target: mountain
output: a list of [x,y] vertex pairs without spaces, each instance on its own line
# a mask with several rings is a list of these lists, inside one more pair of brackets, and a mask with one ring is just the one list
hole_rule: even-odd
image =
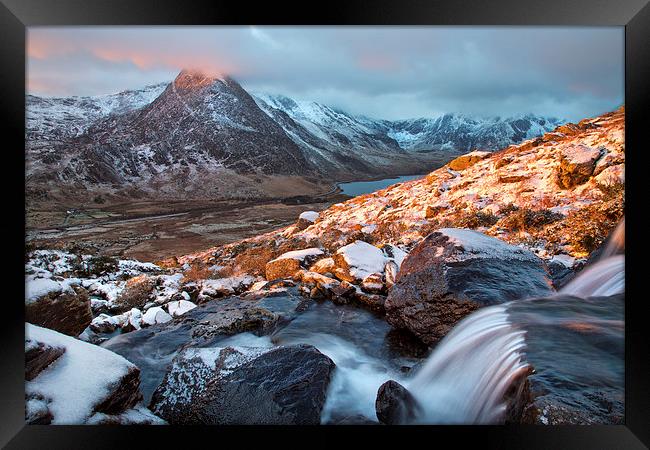
[[28,176],[32,184],[47,183],[54,186],[99,187],[110,192],[133,189],[146,195],[175,196],[180,192],[193,197],[248,197],[264,195],[263,184],[257,176],[281,176],[306,177],[314,174],[314,170],[305,159],[301,150],[270,117],[259,109],[250,95],[234,79],[214,77],[198,72],[182,71],[153,101],[140,107],[137,103],[120,113],[108,114],[82,127],[84,131],[43,148],[37,141],[28,142]]
[[352,115],[322,104],[295,100],[284,96],[261,94],[251,95],[230,77],[216,77],[197,71],[184,70],[171,82],[104,96],[55,98],[27,96],[26,146],[28,197],[45,197],[61,192],[64,197],[73,195],[81,189],[131,197],[238,198],[281,196],[321,192],[333,181],[355,180],[425,172],[443,164],[459,154],[477,148],[491,150],[537,136],[559,124],[557,120],[528,116],[506,119],[478,119],[451,113],[438,118],[390,121]]
[[445,151],[466,152],[476,149],[492,151],[539,136],[561,125],[565,121],[555,118],[549,118],[539,117],[529,114],[517,117],[503,118],[499,117],[487,118],[476,118],[460,114],[446,114],[440,117],[432,119],[417,119],[396,121],[387,123],[388,130],[387,135],[396,140],[401,147],[413,151],[427,152],[432,151]]
[[79,136],[94,122],[113,114],[125,113],[142,107],[150,103],[163,92],[169,83],[161,83],[147,86],[136,90],[128,90],[113,94],[96,96],[48,97],[40,97],[32,95],[27,95],[26,130],[27,139],[32,141],[41,139],[46,140]]

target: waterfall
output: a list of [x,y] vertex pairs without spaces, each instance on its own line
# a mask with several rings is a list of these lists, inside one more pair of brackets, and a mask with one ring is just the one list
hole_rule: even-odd
[[584,298],[594,296],[609,296],[624,292],[625,288],[625,275],[624,266],[625,260],[624,255],[614,255],[599,260],[582,271],[564,287],[558,292],[561,294],[571,295]]
[[484,308],[474,313],[463,320],[443,339],[421,368],[406,385],[409,390],[422,406],[422,413],[416,422],[425,423],[443,423],[460,424],[464,423],[485,424],[499,422],[508,406],[503,403],[504,394],[513,381],[530,369],[524,360],[524,332],[513,326],[508,319],[506,304]]
[[[524,309],[527,313],[527,322],[518,318],[516,322],[530,326],[557,322],[561,326],[561,314],[575,315],[584,306],[572,304],[576,299],[559,298],[568,295],[582,298],[615,295],[625,292],[624,254],[625,244],[624,221],[622,220],[609,238],[606,246],[598,260],[583,270],[557,294],[557,301],[551,299],[508,302],[500,305],[483,308],[460,321],[438,345],[423,365],[405,385],[420,404],[421,410],[417,423],[479,424],[497,423],[503,421],[507,406],[504,402],[504,395],[513,382],[530,370],[526,357],[526,332],[515,323],[509,310]],[[592,322],[601,326],[611,326],[614,331],[621,327],[616,320],[605,321],[599,320],[600,311],[592,313],[590,303],[580,300],[584,305],[585,310],[577,314],[583,322]],[[554,364],[563,365],[560,360]]]
[[609,296],[624,292],[625,288],[624,252],[625,248],[625,227],[623,218],[609,237],[606,245],[598,260],[584,269],[573,279],[558,292],[561,294],[571,295],[584,298],[592,296]]

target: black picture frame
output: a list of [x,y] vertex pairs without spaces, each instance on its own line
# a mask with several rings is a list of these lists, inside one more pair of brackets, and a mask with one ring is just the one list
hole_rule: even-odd
[[[355,0],[292,4],[196,0],[181,2],[166,0],[0,0],[0,25],[2,60],[0,67],[0,102],[4,129],[4,192],[10,204],[11,211],[0,224],[6,255],[3,259],[6,283],[14,288],[4,292],[0,348],[1,373],[0,386],[0,444],[9,448],[95,448],[136,447],[134,435],[149,448],[197,437],[215,445],[224,445],[226,435],[240,439],[240,445],[251,447],[254,441],[312,445],[317,442],[295,435],[304,431],[318,433],[319,444],[340,443],[340,434],[353,432],[380,439],[394,437],[409,445],[441,445],[441,438],[462,446],[468,441],[487,448],[647,448],[650,444],[650,359],[644,310],[648,301],[643,288],[643,258],[647,251],[643,215],[645,194],[644,159],[649,151],[647,129],[650,93],[650,7],[647,0],[519,0],[371,1]],[[26,426],[24,422],[24,309],[20,297],[24,295],[24,192],[24,155],[17,149],[24,148],[25,102],[25,51],[26,27],[44,25],[205,25],[209,24],[346,25],[504,25],[625,26],[626,214],[626,327],[625,426],[506,426],[330,427],[291,429],[252,427],[193,427],[181,430],[175,427],[40,426]],[[278,436],[282,432],[293,435],[289,441]]]

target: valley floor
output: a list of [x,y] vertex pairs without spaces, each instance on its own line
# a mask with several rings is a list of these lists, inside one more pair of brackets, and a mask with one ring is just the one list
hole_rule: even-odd
[[74,209],[63,206],[52,208],[35,208],[28,210],[26,239],[28,247],[66,248],[74,240],[74,245],[95,253],[136,259],[150,262],[198,251],[213,246],[226,244],[268,232],[295,222],[295,218],[306,209],[321,211],[335,203],[349,198],[334,188],[321,196],[305,197],[296,199],[245,201],[138,201]]

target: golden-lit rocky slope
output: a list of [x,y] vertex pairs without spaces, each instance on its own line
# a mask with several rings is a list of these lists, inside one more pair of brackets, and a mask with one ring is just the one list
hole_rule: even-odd
[[[601,244],[623,215],[624,203],[624,107],[616,111],[572,124],[563,125],[541,137],[508,147],[496,153],[476,152],[462,156],[421,179],[399,184],[337,204],[313,217],[313,222],[301,218],[295,225],[250,239],[177,258],[180,264],[189,263],[196,267],[206,264],[220,266],[222,275],[263,275],[266,263],[285,252],[309,248],[322,248],[324,257],[357,240],[380,247],[384,244],[393,244],[407,251],[433,231],[445,227],[474,229],[513,244],[522,244],[544,259],[566,254],[569,259],[584,258]],[[166,261],[173,266],[177,261]]]

